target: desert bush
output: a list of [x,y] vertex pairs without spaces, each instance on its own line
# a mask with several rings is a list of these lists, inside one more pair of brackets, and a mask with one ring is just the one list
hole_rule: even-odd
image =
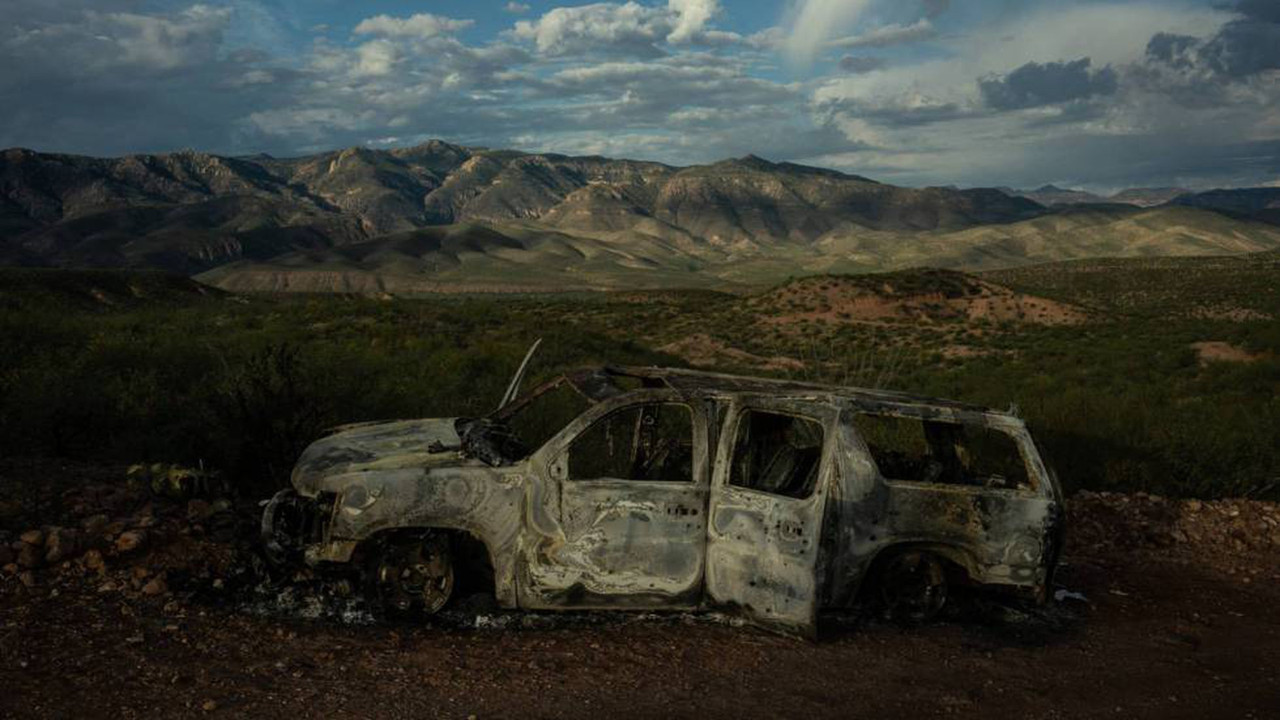
[[[1240,322],[1146,314],[1118,315],[1085,326],[1048,328],[1012,322],[971,324],[963,341],[983,353],[949,361],[942,352],[953,337],[925,326],[809,325],[804,332],[756,324],[757,311],[739,298],[703,293],[665,293],[657,303],[604,296],[489,298],[480,297],[382,301],[343,297],[239,298],[193,295],[167,280],[157,300],[103,306],[87,298],[75,279],[53,274],[61,285],[17,293],[9,287],[0,306],[0,454],[53,456],[127,464],[161,462],[212,467],[251,492],[262,493],[284,481],[302,446],[329,425],[381,419],[482,414],[492,409],[531,341],[545,339],[526,386],[566,369],[589,364],[680,364],[680,360],[648,349],[700,332],[762,357],[785,356],[804,360],[805,368],[772,372],[808,380],[877,386],[1005,408],[1015,403],[1068,486],[1204,497],[1235,495],[1280,498],[1280,385],[1280,336],[1269,319]],[[1189,344],[1209,339],[1230,341],[1260,354],[1254,362],[1200,364]],[[138,281],[113,283],[96,273],[93,283],[124,296]],[[1167,304],[1164,276],[1152,281]],[[750,366],[716,369],[760,373]]]
[[217,468],[248,493],[262,494],[283,483],[302,449],[326,428],[337,424],[391,418],[484,414],[493,408],[530,343],[541,335],[545,340],[527,383],[568,368],[597,362],[671,364],[676,360],[596,331],[549,322],[544,310],[520,301],[464,300],[386,302],[334,297],[176,302],[140,307],[87,308],[58,302],[56,297],[0,310],[0,452],[12,455],[42,455],[122,463],[168,462]]

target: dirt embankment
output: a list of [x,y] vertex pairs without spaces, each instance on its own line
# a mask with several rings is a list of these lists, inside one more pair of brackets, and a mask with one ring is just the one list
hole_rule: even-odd
[[1192,349],[1196,351],[1200,364],[1205,365],[1215,362],[1250,363],[1261,359],[1263,355],[1259,354],[1223,341],[1199,341],[1191,344]]
[[750,367],[765,370],[796,370],[805,368],[805,363],[797,359],[783,356],[759,356],[731,346],[704,333],[697,333],[657,348],[663,352],[681,357],[696,367]]
[[876,324],[965,322],[986,321],[994,323],[1009,322],[1045,325],[1076,325],[1090,318],[1084,310],[1069,304],[1017,292],[1005,287],[954,271],[910,271],[874,278],[863,276],[818,276],[793,281],[747,301],[748,306],[758,314],[762,323],[784,327],[806,320],[828,323],[872,323]]
[[1181,501],[1140,494],[1079,493],[1068,502],[1068,544],[1054,603],[1041,610],[982,594],[955,592],[940,622],[905,630],[860,613],[827,618],[817,644],[785,638],[743,625],[731,615],[501,613],[476,596],[440,621],[422,626],[375,623],[350,596],[352,589],[302,576],[270,577],[255,561],[254,504],[211,499],[164,500],[123,482],[123,468],[3,461],[0,468],[0,675],[0,717],[157,717],[290,715],[304,717],[769,717],[786,716],[908,718],[1272,717],[1280,697],[1280,505],[1253,501]]

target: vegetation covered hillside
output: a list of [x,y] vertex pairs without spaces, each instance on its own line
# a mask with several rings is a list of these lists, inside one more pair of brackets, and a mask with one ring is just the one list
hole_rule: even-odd
[[[282,481],[301,447],[325,427],[357,420],[484,413],[491,408],[529,343],[545,338],[531,381],[570,367],[593,363],[690,364],[726,370],[895,389],[1019,409],[1071,488],[1143,490],[1170,495],[1280,497],[1276,468],[1280,466],[1280,342],[1277,256],[1234,259],[1133,260],[1071,263],[975,276],[948,271],[904,271],[875,275],[807,278],[750,296],[708,291],[466,295],[404,299],[386,295],[238,296],[202,289],[181,278],[123,273],[69,275],[35,271],[6,271],[0,321],[0,450],[6,455],[43,455],[118,462],[173,461],[221,467],[239,482],[270,484]],[[126,301],[139,294],[157,301]]]

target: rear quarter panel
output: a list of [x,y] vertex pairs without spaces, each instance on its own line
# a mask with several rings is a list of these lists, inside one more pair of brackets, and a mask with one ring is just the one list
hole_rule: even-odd
[[[1009,416],[934,409],[907,408],[908,417],[926,417],[976,423],[1006,431],[1016,439],[1036,488],[1029,490],[1005,489],[887,480],[880,473],[852,423],[853,415],[865,409],[849,408],[842,412],[840,474],[827,507],[824,541],[824,603],[838,608],[853,602],[876,557],[889,548],[909,546],[925,547],[957,564],[977,583],[1037,588],[1048,581],[1061,515],[1056,491],[1023,423]],[[877,408],[872,412],[893,414],[893,409]]]

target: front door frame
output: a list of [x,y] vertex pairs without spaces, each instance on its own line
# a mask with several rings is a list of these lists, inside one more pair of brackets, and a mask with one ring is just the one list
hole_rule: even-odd
[[[641,389],[610,398],[586,410],[530,457],[531,481],[543,490],[535,494],[541,507],[540,522],[523,529],[521,575],[518,585],[522,608],[621,608],[654,609],[695,607],[701,602],[711,456],[707,406],[700,398],[669,389]],[[678,482],[617,479],[569,480],[566,455],[574,440],[606,416],[635,406],[668,403],[684,405],[690,409],[693,435],[692,482]],[[673,571],[648,577],[609,578],[600,567],[598,540],[623,544],[628,538],[608,536],[630,531],[643,521],[649,534],[664,532],[697,539],[691,543],[675,543],[665,558],[653,557],[654,570],[664,565]],[[599,504],[595,518],[569,517],[566,512],[577,507],[588,494]],[[584,523],[601,526],[593,538],[583,537]],[[652,552],[659,538],[651,536],[643,552]]]

